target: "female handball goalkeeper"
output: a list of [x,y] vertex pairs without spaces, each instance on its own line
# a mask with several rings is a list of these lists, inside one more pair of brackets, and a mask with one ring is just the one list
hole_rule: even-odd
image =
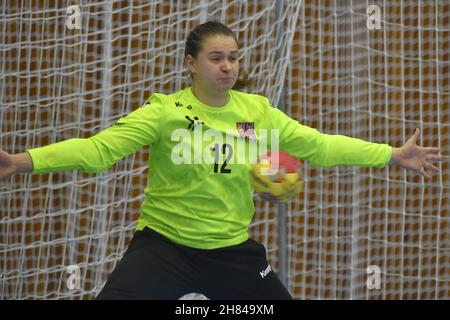
[[[328,135],[301,124],[270,105],[268,99],[262,96],[238,91],[245,83],[245,79],[239,78],[238,41],[233,32],[223,24],[216,22],[207,22],[196,27],[188,36],[185,49],[185,63],[191,74],[192,85],[172,94],[153,94],[141,107],[118,120],[115,124],[87,139],[74,138],[12,155],[0,150],[0,179],[4,180],[14,174],[30,172],[34,174],[76,169],[86,172],[101,172],[112,166],[115,162],[147,145],[151,147],[148,178],[151,183],[146,190],[136,230],[125,254],[112,273],[97,299],[177,299],[189,293],[200,293],[210,299],[293,299],[267,262],[265,247],[248,237],[248,227],[254,214],[252,188],[249,179],[249,163],[232,163],[228,160],[239,152],[230,144],[203,145],[201,153],[211,156],[215,161],[206,163],[187,156],[194,152],[194,143],[185,143],[180,146],[179,136],[192,135],[199,130],[213,129],[223,135],[235,132],[235,139],[242,139],[238,133],[239,129],[278,129],[279,149],[298,158],[309,161],[312,166],[327,166],[346,165],[383,168],[388,165],[397,165],[429,179],[431,171],[439,171],[433,163],[441,160],[438,148],[418,146],[419,130],[401,147],[394,148],[386,144],[373,143],[340,135]],[[184,158],[179,162],[180,151]]]

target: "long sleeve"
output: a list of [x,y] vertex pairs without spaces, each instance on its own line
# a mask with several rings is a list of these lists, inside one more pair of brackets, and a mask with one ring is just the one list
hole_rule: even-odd
[[297,121],[292,119],[276,108],[272,108],[271,114],[273,126],[280,129],[280,149],[302,159],[309,161],[311,165],[316,167],[345,166],[376,167],[385,167],[389,161],[392,154],[392,147],[387,144],[374,143],[355,138],[339,135],[330,135],[322,133],[315,129],[302,125]]
[[33,174],[49,172],[56,172],[76,169],[86,172],[100,172],[105,170],[112,166],[115,162],[147,145],[151,145],[160,138],[160,132],[164,119],[164,105],[158,95],[154,94],[146,102],[143,106],[120,119],[110,127],[89,138],[84,139],[78,138],[70,139],[46,146],[25,150],[30,154],[33,164]]

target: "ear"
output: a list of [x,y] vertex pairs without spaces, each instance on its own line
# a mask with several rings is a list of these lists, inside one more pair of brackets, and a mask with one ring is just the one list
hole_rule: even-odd
[[193,57],[189,54],[185,57],[185,63],[189,70],[194,74],[196,70],[195,61]]

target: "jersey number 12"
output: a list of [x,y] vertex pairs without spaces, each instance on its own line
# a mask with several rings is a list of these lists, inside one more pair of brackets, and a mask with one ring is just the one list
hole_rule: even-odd
[[216,173],[218,173],[219,167],[219,154],[221,148],[223,150],[220,152],[225,155],[228,148],[229,152],[224,162],[221,166],[220,169],[220,173],[231,173],[231,169],[227,169],[226,166],[227,164],[230,160],[233,155],[233,149],[231,145],[229,144],[222,144],[222,148],[218,145],[220,144],[215,144],[215,146],[211,147],[211,151],[215,151],[214,171]]

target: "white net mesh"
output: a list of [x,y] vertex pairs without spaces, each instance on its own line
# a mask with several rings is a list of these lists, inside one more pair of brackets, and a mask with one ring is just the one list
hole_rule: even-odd
[[[293,117],[326,133],[339,133],[400,146],[416,127],[421,128],[423,145],[440,146],[444,155],[449,155],[450,49],[450,5],[441,1],[369,1],[381,9],[381,29],[368,29],[366,1],[79,1],[81,12],[80,29],[71,29],[65,24],[75,12],[67,13],[67,7],[77,3],[65,1],[5,1],[0,8],[0,148],[12,153],[70,138],[91,136],[139,106],[153,92],[173,92],[188,84],[188,75],[183,65],[184,42],[190,30],[199,23],[213,19],[226,23],[237,33],[242,50],[242,63],[254,81],[252,92],[263,94]],[[306,191],[288,206],[288,287],[296,298],[450,298],[450,270],[449,219],[450,206],[444,196],[449,193],[449,169],[444,161],[441,173],[428,184],[397,169],[370,169],[348,168],[314,169],[306,165]],[[42,175],[18,175],[0,185],[0,297],[7,299],[39,298],[74,299],[95,297],[125,250],[135,227],[146,182],[148,149],[126,158],[104,173],[93,175],[76,172]],[[277,207],[255,199],[257,207],[255,219],[250,229],[252,237],[266,244],[273,268],[278,269]],[[378,265],[381,271],[381,290],[369,290],[366,285],[368,265]],[[73,285],[69,266],[76,266],[82,280],[79,287]]]
[[[450,38],[449,3],[441,1],[412,1],[305,1],[293,48],[298,48],[289,69],[287,112],[300,121],[327,133],[348,135],[376,142],[386,142],[395,146],[401,146],[417,127],[423,132],[420,144],[440,147],[448,162],[450,82]],[[299,298],[382,299],[448,299],[450,295],[450,224],[450,206],[444,195],[449,193],[449,169],[444,160],[441,173],[425,184],[420,178],[394,168],[381,169],[341,168],[320,169],[306,168],[306,187],[303,196],[291,205],[290,216],[289,287]],[[367,279],[375,273],[367,273],[367,266],[378,265],[380,272],[380,289],[368,289]],[[377,5],[380,9],[380,28],[368,28],[368,5]]]

